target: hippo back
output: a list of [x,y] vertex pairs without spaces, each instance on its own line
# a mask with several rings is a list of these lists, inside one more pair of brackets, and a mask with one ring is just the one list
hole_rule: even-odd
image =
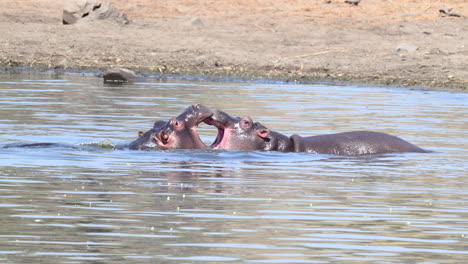
[[419,152],[428,152],[398,137],[383,133],[368,131],[351,131],[353,132],[348,132],[307,137],[303,137],[296,135],[291,136],[292,145],[295,152],[305,152],[322,154],[343,155],[351,156],[360,155],[366,155],[388,153]]

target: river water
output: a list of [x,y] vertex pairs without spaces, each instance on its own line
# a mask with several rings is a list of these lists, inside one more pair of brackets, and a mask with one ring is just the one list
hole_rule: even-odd
[[[229,83],[154,79],[121,87],[103,85],[100,78],[69,74],[1,74],[0,82],[0,263],[465,263],[468,258],[468,189],[467,164],[468,94],[369,87],[284,84],[278,83]],[[56,146],[29,148],[3,148],[9,144],[23,142],[50,142],[81,146],[125,143],[135,139],[138,131],[150,129],[154,121],[176,116],[188,106],[197,103],[221,109],[234,116],[249,116],[273,130],[288,134],[314,135],[355,130],[370,130],[394,134],[433,152],[354,157],[343,157],[297,153],[196,150],[150,151],[114,150],[100,147],[74,148]],[[209,145],[214,139],[217,130],[204,124],[198,129],[202,139]]]

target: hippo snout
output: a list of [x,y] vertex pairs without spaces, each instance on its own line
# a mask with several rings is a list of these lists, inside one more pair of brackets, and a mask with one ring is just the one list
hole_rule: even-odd
[[[198,114],[198,116],[202,119],[208,118],[209,117],[213,115],[213,111],[209,108],[206,106],[202,104],[194,104],[196,105],[192,105],[192,111]],[[202,121],[201,119],[200,121]]]
[[210,119],[204,121],[208,124],[213,125],[219,128],[220,126],[223,127],[230,127],[232,126],[240,120],[239,118],[233,117],[222,111],[218,110],[214,110],[212,115]]
[[209,108],[202,104],[197,104],[187,107],[185,111],[175,118],[180,121],[184,121],[188,127],[198,126],[197,125],[213,115],[213,111]]

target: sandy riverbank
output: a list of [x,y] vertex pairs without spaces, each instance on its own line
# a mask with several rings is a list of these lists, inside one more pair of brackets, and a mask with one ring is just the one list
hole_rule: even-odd
[[127,26],[105,21],[67,25],[62,25],[62,5],[59,1],[37,0],[23,0],[12,3],[0,2],[0,67],[6,71],[16,67],[28,67],[36,69],[97,70],[113,67],[125,67],[144,73],[250,77],[305,81],[347,81],[370,84],[412,86],[463,91],[468,90],[468,18],[449,17],[439,14],[439,8],[448,7],[461,14],[468,15],[468,6],[465,0],[427,1],[423,0],[361,1],[360,6],[352,6],[340,0],[325,1],[249,0],[226,1],[204,0],[184,0],[162,1],[140,0],[131,1],[117,0],[111,1],[132,20]]

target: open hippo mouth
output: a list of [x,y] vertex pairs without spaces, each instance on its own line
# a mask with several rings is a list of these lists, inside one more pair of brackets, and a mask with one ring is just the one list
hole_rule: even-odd
[[267,137],[269,133],[269,130],[258,122],[254,122],[250,117],[234,117],[229,115],[224,112],[217,110],[215,110],[212,116],[203,120],[206,124],[214,126],[219,130],[215,140],[210,147],[213,149],[220,149],[251,150],[258,150],[263,148],[265,143],[269,141]]
[[233,134],[233,130],[237,126],[241,119],[242,118],[231,116],[224,112],[218,110],[214,110],[212,116],[203,120],[206,124],[214,126],[218,129],[218,133],[216,138],[210,147],[213,149],[222,149],[226,148],[226,144],[229,144],[232,139]]
[[226,126],[223,124],[215,120],[211,117],[208,118],[204,120],[204,122],[209,125],[215,126],[218,130],[218,133],[215,140],[211,145],[210,148],[215,149],[217,149],[224,137],[225,131]]

